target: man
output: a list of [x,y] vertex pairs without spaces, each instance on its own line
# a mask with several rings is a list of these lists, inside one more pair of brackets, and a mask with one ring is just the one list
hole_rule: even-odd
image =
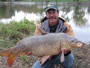
[[[42,32],[47,33],[57,33],[62,32],[66,33],[71,36],[74,37],[74,34],[72,29],[70,25],[65,22],[65,20],[59,17],[59,11],[56,5],[50,5],[52,4],[49,5],[45,8],[46,16],[41,22],[41,23],[36,26],[35,35],[40,34],[44,33]],[[61,63],[60,61],[61,59],[60,60],[61,55],[61,50],[60,53],[60,54],[59,54],[55,56],[47,56],[39,57],[39,60],[35,61],[37,62],[31,67],[34,68],[49,68],[54,64],[62,64],[64,68],[71,68],[74,61],[74,57],[72,53],[70,52],[72,51],[66,51],[64,52],[65,58],[64,62]]]

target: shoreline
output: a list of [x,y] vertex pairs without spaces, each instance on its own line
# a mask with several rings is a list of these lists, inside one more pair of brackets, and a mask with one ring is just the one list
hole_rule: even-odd
[[0,2],[0,5],[5,5],[9,4],[18,5],[33,5],[37,4],[38,5],[43,5],[41,4],[45,5],[49,4],[48,3],[60,5],[66,4],[65,5],[69,4],[70,5],[78,5],[76,4],[83,5],[88,5],[88,7],[90,3],[88,2],[25,2],[19,1],[17,2],[11,2],[13,3],[9,2]]

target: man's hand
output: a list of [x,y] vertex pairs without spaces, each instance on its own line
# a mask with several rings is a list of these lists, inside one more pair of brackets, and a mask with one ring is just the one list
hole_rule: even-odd
[[[64,49],[64,54],[66,54],[72,51]],[[62,53],[62,50],[59,50],[59,53]]]
[[68,50],[64,50],[64,54],[66,54],[72,51]]
[[45,35],[48,33],[46,32],[40,34]]

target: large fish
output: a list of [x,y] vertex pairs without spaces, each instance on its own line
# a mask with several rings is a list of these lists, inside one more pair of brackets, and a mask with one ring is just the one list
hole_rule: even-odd
[[74,38],[73,38],[70,36],[64,33],[49,33],[45,35],[38,35],[30,37],[25,38],[18,42],[16,46],[14,47],[12,47],[8,49],[1,51],[0,52],[0,56],[7,56],[8,57],[7,61],[9,66],[12,66],[13,62],[15,61],[17,56],[24,55],[28,53],[29,52],[30,54],[30,51],[33,55],[41,57],[40,56],[52,55],[51,56],[59,54],[59,51],[64,49],[68,50],[72,50],[73,48],[77,48],[81,47],[83,43],[80,41]]

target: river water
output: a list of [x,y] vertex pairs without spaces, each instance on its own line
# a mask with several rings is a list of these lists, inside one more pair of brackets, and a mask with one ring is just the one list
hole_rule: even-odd
[[[69,3],[65,4],[67,3],[63,3],[61,4],[57,4],[59,9],[59,16],[61,16],[65,18],[67,22],[67,23],[71,25],[74,31],[75,35],[76,38],[84,42],[86,42],[90,41],[90,6],[86,4],[89,4],[87,3],[83,4],[79,3],[75,3],[71,4],[73,3]],[[25,18],[29,20],[30,22],[31,20],[35,21],[35,24],[41,19],[45,16],[45,12],[42,10],[45,8],[46,4],[40,3],[42,4],[33,3],[35,4],[29,3],[30,4],[26,4],[22,3],[24,4],[0,4],[0,22],[7,23],[8,23],[13,20],[18,21],[23,20]]]

